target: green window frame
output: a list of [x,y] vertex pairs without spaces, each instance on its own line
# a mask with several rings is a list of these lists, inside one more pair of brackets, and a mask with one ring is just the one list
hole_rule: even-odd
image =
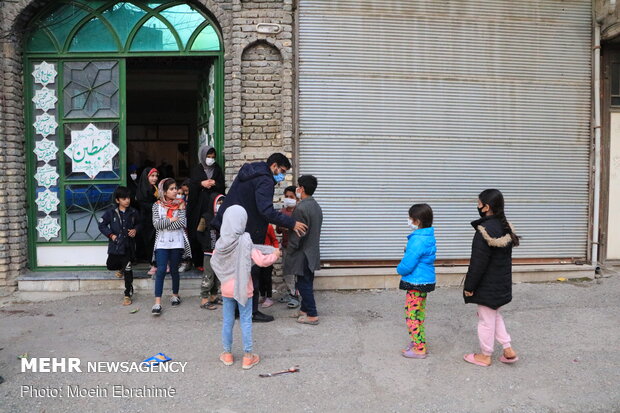
[[[60,0],[46,8],[34,19],[24,45],[24,116],[26,127],[28,225],[29,266],[32,270],[53,271],[68,267],[38,267],[36,252],[37,246],[103,245],[108,241],[69,240],[67,223],[66,190],[72,186],[103,185],[126,185],[126,143],[126,59],[131,57],[196,56],[213,57],[212,63],[215,71],[215,129],[214,138],[219,163],[224,167],[223,144],[224,122],[224,51],[221,32],[212,18],[197,5],[177,0],[129,1],[101,0]],[[38,185],[33,176],[37,168],[37,158],[33,152],[37,138],[32,127],[36,112],[32,99],[35,86],[32,74],[35,65],[42,62],[54,64],[58,73],[54,84],[58,101],[55,110],[56,122],[57,170],[59,177],[56,187],[60,202],[58,206],[60,229],[60,237],[48,242],[40,240],[36,228],[39,214],[36,203]],[[64,94],[65,64],[72,62],[98,62],[117,61],[119,65],[119,116],[95,118],[81,117],[66,118],[64,112],[65,99]],[[68,178],[65,164],[66,128],[72,125],[85,125],[90,123],[117,124],[121,177],[104,179]],[[160,30],[166,31],[168,40],[173,39],[175,47],[165,46]],[[102,266],[74,267],[83,270],[104,268]],[[141,32],[149,35],[142,35],[141,47],[136,46]],[[154,27],[147,24],[154,19],[159,23]],[[95,41],[91,40],[95,31],[98,35]],[[112,13],[120,10],[126,15]]]

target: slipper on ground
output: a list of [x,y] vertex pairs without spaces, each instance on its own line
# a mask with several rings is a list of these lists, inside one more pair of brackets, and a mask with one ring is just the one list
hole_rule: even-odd
[[489,367],[490,365],[491,364],[488,365],[479,361],[475,359],[474,354],[475,353],[464,354],[464,360],[469,363],[483,367]]

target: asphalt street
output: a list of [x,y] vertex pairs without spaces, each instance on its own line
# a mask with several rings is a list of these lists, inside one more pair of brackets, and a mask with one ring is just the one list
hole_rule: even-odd
[[[476,306],[463,304],[459,287],[442,287],[429,295],[426,320],[429,357],[424,360],[403,359],[400,350],[408,341],[403,312],[404,292],[393,290],[337,292],[318,292],[317,299],[321,322],[318,326],[299,325],[287,315],[291,312],[280,303],[264,311],[276,316],[275,322],[254,325],[255,350],[263,361],[252,370],[242,371],[240,360],[242,355],[239,330],[236,325],[234,349],[236,364],[229,368],[219,362],[221,313],[198,308],[199,297],[186,297],[181,307],[171,308],[166,300],[161,318],[151,317],[152,297],[140,292],[131,308],[119,306],[123,295],[86,295],[48,302],[6,304],[0,308],[0,373],[6,381],[0,385],[0,412],[252,412],[317,412],[356,411],[437,412],[620,412],[620,276],[596,280],[514,285],[514,300],[502,311],[520,361],[514,365],[504,365],[497,360],[501,348],[497,346],[493,365],[485,369],[463,362],[463,353],[477,351]],[[139,362],[161,351],[185,368],[179,372],[23,372],[19,356],[27,354],[29,360],[45,358],[78,358],[83,368],[90,362]],[[275,372],[298,365],[300,372],[271,378],[260,378],[258,374]],[[151,389],[174,389],[174,396],[138,397]],[[92,395],[75,395],[76,386]]]

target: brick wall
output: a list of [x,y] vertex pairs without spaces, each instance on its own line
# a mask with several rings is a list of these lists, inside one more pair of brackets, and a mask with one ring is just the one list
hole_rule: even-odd
[[[293,151],[292,99],[293,93],[293,0],[196,0],[211,13],[220,26],[224,40],[225,52],[225,136],[226,177],[229,186],[241,164],[279,151],[291,156]],[[15,197],[0,210],[0,292],[11,291],[15,288],[17,277],[26,270],[27,260],[25,172],[23,105],[23,85],[21,43],[27,24],[38,11],[54,0],[1,0],[0,5],[1,54],[0,59],[0,153],[0,185]],[[258,33],[256,26],[260,23],[279,24],[280,32],[273,34]],[[247,111],[250,107],[263,108],[257,112]],[[254,128],[250,133],[244,127]]]

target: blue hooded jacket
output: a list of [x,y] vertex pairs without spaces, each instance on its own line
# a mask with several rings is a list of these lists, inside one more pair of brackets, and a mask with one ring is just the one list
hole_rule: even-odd
[[408,241],[404,256],[396,269],[398,274],[402,276],[401,283],[401,289],[416,289],[424,292],[428,292],[434,290],[436,279],[434,263],[436,258],[436,243],[433,227],[417,229],[408,236]]

